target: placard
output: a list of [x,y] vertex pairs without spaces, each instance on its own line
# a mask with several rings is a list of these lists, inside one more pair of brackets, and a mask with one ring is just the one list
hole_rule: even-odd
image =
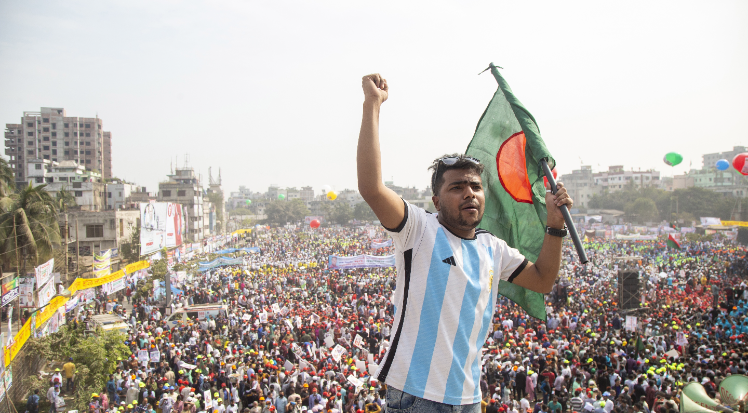
[[273,303],[271,306],[272,311],[277,314],[281,312],[280,306],[276,303]]
[[23,277],[19,279],[19,292],[20,308],[34,308],[34,289],[36,281],[35,277]]
[[41,286],[45,285],[53,276],[54,257],[47,262],[36,267],[35,269],[36,285]]
[[361,344],[363,340],[363,338],[358,334],[356,334],[354,340],[353,344],[355,347],[360,348],[362,347]]
[[150,357],[148,350],[138,350],[138,360],[143,363],[147,363],[149,361]]
[[331,353],[332,356],[335,361],[338,362],[341,360],[342,355],[346,353],[346,349],[338,344],[333,349]]
[[154,350],[150,352],[150,361],[153,362],[157,363],[160,362],[160,353],[158,350]]
[[44,307],[51,299],[55,293],[54,282],[49,282],[38,290],[38,298],[37,303],[40,307]]
[[637,317],[635,316],[630,316],[626,315],[625,329],[628,331],[636,331],[637,323]]

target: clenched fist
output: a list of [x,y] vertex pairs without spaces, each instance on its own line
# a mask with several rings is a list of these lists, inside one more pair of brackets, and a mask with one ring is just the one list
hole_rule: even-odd
[[370,74],[362,78],[362,86],[366,101],[374,101],[380,104],[387,100],[388,96],[388,88],[387,81],[379,74]]

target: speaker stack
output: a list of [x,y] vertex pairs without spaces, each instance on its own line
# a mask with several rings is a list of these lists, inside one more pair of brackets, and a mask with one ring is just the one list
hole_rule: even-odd
[[619,310],[636,309],[640,308],[640,296],[639,275],[637,271],[623,270],[619,270],[618,276],[619,296]]

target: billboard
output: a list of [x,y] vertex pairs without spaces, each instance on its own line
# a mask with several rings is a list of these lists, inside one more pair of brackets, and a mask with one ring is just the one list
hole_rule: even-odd
[[144,255],[156,252],[165,247],[176,247],[182,244],[182,235],[184,226],[182,210],[182,206],[179,204],[155,202],[140,204],[141,221],[140,238],[141,247],[140,254]]

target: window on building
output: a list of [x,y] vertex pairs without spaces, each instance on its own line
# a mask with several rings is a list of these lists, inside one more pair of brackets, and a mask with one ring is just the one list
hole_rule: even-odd
[[49,160],[50,158],[50,156],[48,155],[43,155],[43,159]]
[[178,197],[182,197],[186,196],[186,190],[179,190],[177,191],[177,195]]
[[64,123],[64,128],[69,128],[69,123]]
[[64,137],[69,137],[69,132],[64,132]]
[[28,150],[27,153],[29,155],[34,155],[34,151],[32,150]]
[[74,137],[78,137],[78,132],[73,132]]
[[56,123],[53,123],[51,124],[52,130],[56,130]]
[[68,177],[59,177],[58,180],[61,181],[67,182],[68,181]]
[[112,192],[108,192],[108,198],[112,198]]
[[32,132],[27,132],[27,136],[32,136],[33,138],[34,134],[33,132]]
[[52,132],[51,135],[53,137],[57,137],[57,133],[56,132]]
[[52,149],[52,155],[57,155],[57,149]]
[[86,237],[89,238],[102,238],[103,236],[103,225],[99,225],[93,224],[95,225],[86,225]]
[[91,126],[91,125],[87,123],[86,125],[85,123],[85,128],[90,128]]
[[73,182],[73,185],[72,185],[74,189],[77,189],[82,188],[82,183],[80,182]]
[[91,162],[91,160],[90,159],[86,159],[85,163],[90,164]]
[[53,177],[48,177],[46,178],[45,179],[46,183],[53,183]]
[[81,191],[74,191],[75,197],[81,197],[83,196],[83,192]]
[[162,190],[162,196],[166,197],[170,197],[171,195],[171,191],[169,190]]
[[32,127],[34,126],[32,122],[28,122],[27,125],[27,127]]
[[36,183],[43,183],[43,177],[36,177],[35,180]]
[[47,142],[50,141],[50,137],[48,136],[44,136],[43,139],[43,141]]
[[27,145],[29,146],[33,146],[34,145],[34,141],[32,139],[31,141],[27,141]]
[[49,127],[44,127],[43,130],[43,132],[48,132],[50,131]]
[[70,142],[69,141],[65,141],[64,144],[64,146],[69,146],[70,144]]
[[65,156],[69,156],[70,152],[69,150],[65,150],[64,153]]
[[87,155],[91,155],[91,151],[90,150],[86,150],[88,151],[85,151],[86,156]]
[[44,151],[47,151],[51,148],[47,145],[44,145],[43,148]]
[[42,168],[41,169],[41,164],[35,164],[35,169],[37,170],[41,170]]
[[49,123],[49,118],[43,118],[43,122],[45,123]]
[[124,220],[120,218],[119,223],[120,237],[123,237],[124,235]]
[[[86,137],[90,137],[92,135],[90,133],[86,133]],[[87,145],[90,145],[89,141],[88,143],[87,141]]]
[[[85,146],[91,146],[91,142],[90,141],[86,141],[85,144]],[[89,134],[88,134],[86,135],[91,135]]]

